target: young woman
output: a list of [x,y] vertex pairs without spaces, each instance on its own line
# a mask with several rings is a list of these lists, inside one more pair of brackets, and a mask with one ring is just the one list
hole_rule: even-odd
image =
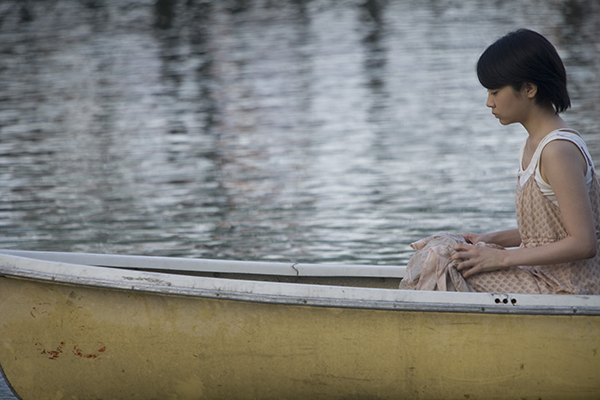
[[[532,31],[523,29],[508,34],[487,48],[478,61],[477,72],[481,84],[488,89],[487,105],[502,125],[521,123],[529,134],[521,153],[516,199],[518,229],[484,234],[462,233],[466,242],[454,246],[451,258],[453,265],[475,291],[556,294],[600,294],[600,188],[591,157],[581,136],[569,127],[559,114],[570,106],[564,65],[552,44],[541,35]],[[518,248],[505,250],[484,246],[480,242]]]

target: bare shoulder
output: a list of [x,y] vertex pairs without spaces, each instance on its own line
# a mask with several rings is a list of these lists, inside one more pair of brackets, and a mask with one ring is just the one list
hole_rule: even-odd
[[562,139],[556,139],[547,144],[542,151],[541,158],[543,170],[547,171],[550,169],[558,168],[562,169],[564,168],[580,170],[585,174],[587,170],[587,163],[584,155],[576,144],[568,140]]

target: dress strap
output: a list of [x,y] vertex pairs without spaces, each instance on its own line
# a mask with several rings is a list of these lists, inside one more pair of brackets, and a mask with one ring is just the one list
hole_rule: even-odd
[[570,129],[559,129],[549,133],[549,134],[544,137],[537,147],[528,166],[523,170],[523,157],[525,144],[522,145],[519,161],[519,185],[523,186],[531,176],[535,175],[538,182],[544,184],[540,174],[540,160],[542,152],[546,145],[552,141],[557,140],[566,140],[571,142],[577,146],[585,159],[588,166],[588,170],[586,174],[586,180],[589,185],[589,183],[592,173],[595,174],[595,168],[590,154],[584,141],[576,130]]
[[[590,168],[595,172],[595,168],[589,151],[585,142],[579,133],[575,130],[568,128],[563,128],[555,131],[545,137],[539,147],[541,147],[540,152],[538,156],[538,164],[537,169],[539,169],[539,157],[541,157],[541,152],[546,145],[551,141],[556,140],[566,140],[571,142],[577,146],[585,159],[588,166],[588,173]],[[552,135],[552,137],[548,137]]]

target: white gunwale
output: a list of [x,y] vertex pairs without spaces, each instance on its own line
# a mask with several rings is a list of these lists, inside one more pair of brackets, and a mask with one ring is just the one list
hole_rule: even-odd
[[358,265],[345,265],[269,262],[200,259],[171,257],[145,256],[80,253],[24,251],[18,250],[0,250],[0,254],[4,254],[47,261],[63,262],[73,264],[103,266],[118,268],[167,271],[172,270],[183,272],[239,273],[246,274],[313,277],[336,277],[340,276],[363,277],[375,277],[404,278],[406,271],[406,267],[400,266]]
[[[252,274],[260,274],[307,277],[387,277],[398,278],[404,275],[404,267],[382,266],[330,265],[186,259],[182,258],[64,253],[0,250],[0,276],[22,278],[66,284],[110,289],[140,291],[162,294],[293,305],[391,310],[508,314],[573,315],[600,315],[600,296],[558,295],[528,295],[522,294],[434,292],[292,283],[268,282],[252,280]],[[193,276],[161,272],[169,270],[183,272],[211,272],[248,274],[247,280]],[[153,269],[162,271],[158,272],[147,271]]]

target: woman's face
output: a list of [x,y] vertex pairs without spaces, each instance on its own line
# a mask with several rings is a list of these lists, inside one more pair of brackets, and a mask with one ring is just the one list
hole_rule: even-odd
[[498,89],[489,89],[486,106],[491,108],[493,115],[498,118],[501,124],[506,125],[518,122],[522,123],[525,119],[531,102],[527,101],[529,96],[527,96],[525,87],[518,93],[512,86],[508,85]]

